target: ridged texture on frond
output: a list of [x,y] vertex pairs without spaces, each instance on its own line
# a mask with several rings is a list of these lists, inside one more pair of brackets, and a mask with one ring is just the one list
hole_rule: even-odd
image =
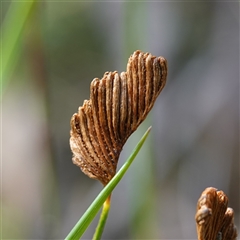
[[101,80],[96,78],[92,81],[90,89],[90,100],[85,100],[83,106],[79,107],[78,112],[73,115],[71,119],[70,145],[73,153],[73,163],[80,167],[83,172],[91,178],[98,179],[105,185],[110,181],[115,174],[118,160],[121,151],[124,144],[130,135],[136,130],[140,123],[144,120],[151,109],[157,97],[165,85],[167,76],[167,61],[162,57],[155,57],[148,53],[144,53],[140,51],[135,51],[130,57],[127,66],[127,72],[122,72],[119,76],[118,72],[106,72]]

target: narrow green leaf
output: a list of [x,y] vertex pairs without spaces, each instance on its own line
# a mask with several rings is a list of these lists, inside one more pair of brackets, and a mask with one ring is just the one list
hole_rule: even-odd
[[2,85],[3,91],[6,86],[9,79],[10,72],[11,72],[14,65],[19,56],[19,41],[27,20],[28,19],[35,2],[34,0],[18,2],[12,2],[4,19],[2,24],[1,35],[1,62],[2,60],[1,67],[1,75],[2,81],[3,87]]
[[80,238],[83,234],[94,218],[100,209],[107,198],[111,193],[116,186],[120,181],[126,172],[138,153],[145,141],[151,129],[151,127],[149,127],[135,148],[130,156],[125,163],[113,178],[103,189],[95,199],[80,219],[71,231],[66,238],[66,239],[70,240],[75,240]]

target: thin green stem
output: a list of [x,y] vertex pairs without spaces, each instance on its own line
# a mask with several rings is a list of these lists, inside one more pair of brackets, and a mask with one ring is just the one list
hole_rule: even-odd
[[103,232],[104,228],[108,215],[110,207],[111,201],[111,196],[110,194],[104,203],[102,210],[102,212],[99,220],[98,225],[95,231],[93,238],[93,240],[100,240],[101,238],[101,236]]
[[117,173],[111,180],[103,189],[95,199],[83,215],[70,232],[65,239],[68,240],[75,240],[80,238],[88,227],[102,206],[113,190],[120,181],[128,169],[138,153],[145,141],[151,129],[151,127],[149,127],[135,148],[130,156],[121,168]]

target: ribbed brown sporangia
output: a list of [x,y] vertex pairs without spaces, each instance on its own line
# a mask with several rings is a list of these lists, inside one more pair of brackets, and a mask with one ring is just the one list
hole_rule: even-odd
[[127,139],[146,117],[148,113],[151,109],[157,97],[165,85],[167,76],[167,61],[162,57],[157,57],[153,56],[149,53],[144,53],[138,50],[133,53],[130,57],[127,66],[127,71],[120,74],[117,72],[106,72],[101,80],[96,77],[92,82],[90,88],[90,100],[85,100],[83,106],[79,107],[78,112],[71,117],[70,146],[73,153],[73,163],[80,167],[83,172],[91,178],[100,180],[104,186],[115,176],[118,159],[123,146]]
[[197,211],[195,217],[197,228],[198,240],[237,240],[237,230],[234,224],[234,214],[232,208],[227,207],[228,203],[228,198],[223,191],[218,191],[214,187],[209,187],[204,190],[198,201],[197,206]]

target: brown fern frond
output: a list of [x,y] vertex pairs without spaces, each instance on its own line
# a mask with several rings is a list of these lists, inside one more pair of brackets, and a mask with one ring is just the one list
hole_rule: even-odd
[[96,78],[92,81],[90,89],[90,100],[85,100],[83,106],[79,107],[78,112],[71,117],[70,146],[73,153],[73,163],[80,167],[83,172],[91,178],[98,179],[105,185],[110,181],[115,174],[118,160],[121,151],[124,144],[128,138],[137,128],[151,110],[156,99],[165,85],[167,76],[167,61],[162,57],[157,57],[153,56],[149,53],[144,53],[138,50],[133,53],[130,57],[127,66],[127,71],[120,74],[117,72],[106,72],[101,80]]
[[195,217],[197,228],[198,240],[237,240],[237,230],[234,224],[233,210],[228,207],[228,198],[223,191],[218,191],[214,187],[209,187],[204,190],[201,196],[198,201],[197,206],[197,211]]

